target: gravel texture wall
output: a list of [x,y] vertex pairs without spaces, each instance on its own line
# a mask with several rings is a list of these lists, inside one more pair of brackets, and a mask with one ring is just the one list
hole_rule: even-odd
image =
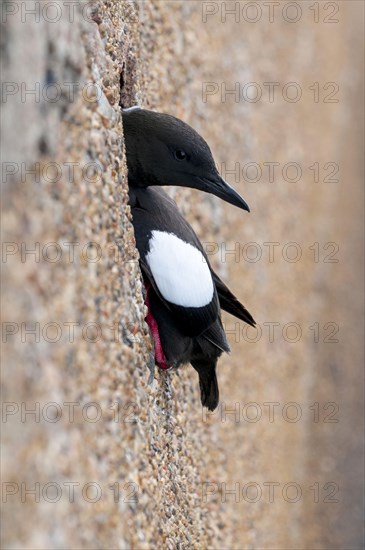
[[[260,3],[231,3],[236,13],[224,14],[226,2],[102,1],[57,4],[58,10],[48,2],[8,2],[2,5],[2,153],[3,257],[2,346],[3,414],[2,435],[3,511],[2,548],[240,549],[245,548],[360,548],[362,543],[362,447],[363,443],[362,334],[362,155],[363,151],[361,57],[363,45],[362,6],[359,2],[299,3],[300,13],[282,1],[273,14]],[[201,410],[196,372],[190,366],[173,373],[158,373],[149,387],[147,362],[151,349],[130,213],[120,108],[138,104],[184,118],[208,140],[221,170],[252,207],[249,215],[200,192],[178,189],[169,191],[210,252],[213,265],[256,318],[259,331],[248,330],[227,315],[224,319],[233,353],[220,360],[218,371],[222,403],[213,415]]]

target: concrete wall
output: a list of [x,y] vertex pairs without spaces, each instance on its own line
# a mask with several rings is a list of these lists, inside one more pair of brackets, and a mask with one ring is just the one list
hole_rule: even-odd
[[[39,16],[24,13],[24,2],[3,4],[2,76],[5,84],[2,108],[3,256],[3,446],[3,548],[230,548],[361,548],[363,416],[362,353],[362,179],[363,153],[361,54],[363,47],[363,7],[359,2],[309,3],[280,3],[273,14],[263,3],[179,2],[136,2],[100,0],[73,8],[60,1],[58,13],[46,2],[38,4]],[[249,215],[195,191],[171,189],[182,211],[211,252],[212,263],[258,321],[259,333],[246,329],[227,314],[224,318],[233,352],[218,363],[222,404],[212,416],[201,411],[197,377],[191,366],[174,373],[157,373],[153,385],[147,387],[149,340],[129,208],[120,108],[136,103],[186,119],[208,140],[220,169],[239,169],[241,173],[226,176],[252,207]],[[240,9],[225,18],[223,5]],[[278,162],[271,182],[268,163]],[[224,94],[224,86],[240,95]]]

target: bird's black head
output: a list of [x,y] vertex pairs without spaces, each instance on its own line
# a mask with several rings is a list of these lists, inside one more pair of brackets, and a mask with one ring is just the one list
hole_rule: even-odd
[[136,188],[141,187],[169,185],[195,188],[213,194],[231,204],[248,211],[249,207],[239,194],[228,184],[222,179],[217,170],[209,147],[203,138],[192,128],[182,121],[170,115],[137,108],[133,108],[122,112],[128,171],[128,178],[130,186]]

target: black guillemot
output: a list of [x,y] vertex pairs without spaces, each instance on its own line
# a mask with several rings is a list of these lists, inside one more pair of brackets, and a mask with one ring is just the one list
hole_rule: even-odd
[[175,203],[159,186],[169,185],[195,188],[215,195],[231,204],[248,211],[248,206],[239,194],[222,179],[217,170],[209,147],[202,137],[187,124],[173,116],[134,107],[122,111],[128,173],[129,195],[140,265],[146,290],[147,322],[153,336],[155,347],[155,362],[160,368],[167,369],[189,363],[198,371],[202,405],[213,411],[218,406],[219,394],[216,373],[217,360],[222,353],[230,351],[221,320],[221,308],[252,326],[256,324],[251,315],[213,271],[201,243],[192,228],[180,213]]

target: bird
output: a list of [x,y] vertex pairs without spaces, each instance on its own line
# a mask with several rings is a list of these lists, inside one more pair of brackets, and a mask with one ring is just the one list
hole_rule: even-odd
[[219,391],[216,370],[218,358],[224,353],[230,351],[221,318],[221,308],[249,325],[256,326],[253,317],[212,269],[203,247],[193,229],[180,212],[175,202],[161,187],[167,185],[195,188],[213,194],[231,204],[249,212],[247,203],[219,174],[209,147],[203,138],[188,124],[169,114],[152,111],[135,106],[122,111],[123,128],[128,175],[129,199],[140,266],[145,288],[145,302],[148,312],[146,318],[154,343],[154,361],[159,368],[166,369],[177,367],[190,363],[197,372],[199,377],[201,404],[212,412],[219,404]]

